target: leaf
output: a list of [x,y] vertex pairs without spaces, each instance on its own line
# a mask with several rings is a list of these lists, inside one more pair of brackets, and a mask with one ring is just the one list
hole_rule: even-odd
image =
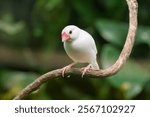
[[97,12],[94,7],[93,1],[92,0],[88,0],[85,2],[86,1],[76,0],[72,0],[71,2],[74,8],[77,12],[83,21],[84,21],[88,23],[94,22],[93,21],[96,17],[97,16]]
[[137,33],[136,44],[144,43],[149,45],[150,48],[150,27],[143,26],[139,26]]
[[[150,78],[150,74],[149,74],[145,71],[132,60],[130,58],[128,61],[120,71],[115,75],[108,78],[108,80],[111,84],[113,86],[118,89],[122,91],[123,94],[125,99],[131,99],[141,92],[145,84],[149,79]],[[110,66],[115,63],[115,62],[118,57],[119,53],[117,49],[110,45],[108,45],[104,47],[102,53],[102,63],[104,67],[106,67]]]
[[[107,41],[108,41],[108,42],[121,47],[124,45],[126,38],[128,30],[128,25],[129,24],[120,22],[108,20],[98,20],[96,23],[96,27],[102,37]],[[149,45],[150,47],[150,27],[143,26],[139,26],[137,31],[137,35],[135,41],[135,45],[136,45],[144,43]]]
[[3,95],[0,98],[1,99],[11,99],[20,92],[23,88],[29,84],[34,80],[35,80],[36,77],[37,79],[37,75],[32,73],[17,72],[6,70],[6,71],[4,70],[0,72],[0,87],[5,91],[1,92],[0,91],[0,95]]
[[15,35],[23,30],[24,26],[23,22],[16,23],[12,24],[14,23],[9,23],[2,21],[0,21],[0,31],[1,31],[9,35],[13,35],[11,36]]
[[56,8],[54,7],[56,7],[63,2],[61,1],[63,0],[48,0],[46,4],[45,5],[45,10],[46,8],[49,12],[50,11],[54,9]]
[[99,32],[105,40],[113,44],[118,46],[122,46],[123,45],[126,38],[127,30],[128,26],[124,23],[112,21],[106,20],[98,20],[97,24],[96,22],[96,27]]

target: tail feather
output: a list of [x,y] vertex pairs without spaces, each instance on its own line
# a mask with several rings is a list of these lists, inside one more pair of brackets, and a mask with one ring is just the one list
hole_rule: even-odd
[[100,69],[98,64],[96,60],[95,62],[94,62],[91,64],[93,69],[95,70],[99,70]]

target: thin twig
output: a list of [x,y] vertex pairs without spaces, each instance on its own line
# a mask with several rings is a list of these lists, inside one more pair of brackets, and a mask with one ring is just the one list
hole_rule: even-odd
[[[129,11],[129,27],[127,36],[126,41],[123,48],[121,53],[118,59],[113,65],[106,69],[97,71],[92,71],[86,72],[85,76],[95,77],[99,78],[111,76],[117,73],[122,67],[124,63],[125,63],[129,56],[132,50],[134,44],[135,38],[137,27],[137,18],[138,8],[138,4],[136,0],[126,0],[128,5]],[[61,76],[62,72],[62,69],[58,69],[49,72],[43,75],[38,78],[33,82],[23,89],[14,99],[14,100],[18,100],[23,99],[27,96],[32,92],[37,89],[44,83],[50,79],[53,79],[58,77]],[[66,70],[65,74],[67,75],[74,74],[81,75],[81,70],[76,68],[73,68]]]

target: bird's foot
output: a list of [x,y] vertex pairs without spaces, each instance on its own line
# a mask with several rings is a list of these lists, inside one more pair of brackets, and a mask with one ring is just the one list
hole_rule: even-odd
[[62,68],[62,77],[66,76],[65,75],[65,71],[69,69],[74,65],[77,63],[72,63]]
[[86,67],[80,69],[83,71],[82,74],[82,79],[83,77],[84,76],[86,72],[91,70],[91,64],[90,64]]

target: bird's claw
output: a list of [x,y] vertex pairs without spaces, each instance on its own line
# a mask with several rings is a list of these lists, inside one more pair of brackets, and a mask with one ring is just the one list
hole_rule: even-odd
[[66,76],[65,75],[65,71],[69,69],[74,65],[77,63],[73,63],[71,64],[70,64],[62,68],[62,77]]
[[83,77],[84,76],[86,72],[91,70],[91,65],[86,66],[88,67],[81,68],[82,72],[82,79]]
[[70,68],[69,64],[67,67],[66,65],[63,69],[62,67],[62,77],[66,76],[65,75],[65,71]]

